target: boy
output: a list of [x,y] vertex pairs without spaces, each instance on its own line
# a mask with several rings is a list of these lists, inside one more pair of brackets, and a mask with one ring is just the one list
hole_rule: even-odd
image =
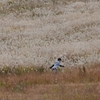
[[54,73],[57,73],[57,68],[60,66],[61,67],[65,67],[62,65],[60,65],[61,59],[62,58],[58,58],[58,60],[49,68],[52,69]]

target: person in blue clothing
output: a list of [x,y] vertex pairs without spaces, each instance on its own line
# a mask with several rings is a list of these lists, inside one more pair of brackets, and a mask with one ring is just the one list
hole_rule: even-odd
[[61,58],[57,58],[59,59],[49,68],[52,69],[54,73],[58,73],[57,72],[58,67],[64,67],[64,66],[60,64],[61,60]]

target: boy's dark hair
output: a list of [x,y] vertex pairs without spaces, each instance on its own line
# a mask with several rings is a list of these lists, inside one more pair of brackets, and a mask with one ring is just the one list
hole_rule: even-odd
[[61,61],[61,58],[58,58],[58,61]]

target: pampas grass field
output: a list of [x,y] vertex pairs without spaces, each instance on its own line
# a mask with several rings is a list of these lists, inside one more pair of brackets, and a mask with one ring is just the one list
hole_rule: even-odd
[[17,66],[43,66],[47,68],[50,65],[60,56],[63,60],[66,67],[79,65],[83,65],[85,64],[89,66],[89,64],[94,63],[99,63],[100,61],[100,32],[99,34],[100,28],[100,2],[98,1],[78,1],[73,0],[69,2],[70,1],[64,0],[61,1],[59,0],[9,0],[1,0],[0,3],[0,57],[0,66],[12,66],[10,67]]
[[[100,96],[100,54],[100,0],[0,0],[0,100],[99,100]],[[53,74],[49,68],[55,61],[58,57],[62,57],[62,64],[65,66],[64,69],[59,69],[58,74]]]

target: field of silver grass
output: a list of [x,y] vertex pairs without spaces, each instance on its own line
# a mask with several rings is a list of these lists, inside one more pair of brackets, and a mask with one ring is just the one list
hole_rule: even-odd
[[[40,0],[36,0],[32,2],[34,0],[30,0],[28,1],[22,0],[20,3],[19,0],[3,0],[1,1],[0,2],[0,66],[9,66],[13,67],[20,66],[40,66],[47,67],[47,68],[59,57],[63,58],[63,63],[65,67],[86,65],[87,66],[91,65],[91,63],[96,64],[100,63],[100,2],[98,1],[84,2],[81,0],[74,2],[68,2],[64,0],[61,1],[63,2],[54,2],[57,0]],[[39,3],[37,2],[41,2],[41,6]],[[32,5],[33,2],[34,5]],[[42,4],[43,1],[43,6]]]

